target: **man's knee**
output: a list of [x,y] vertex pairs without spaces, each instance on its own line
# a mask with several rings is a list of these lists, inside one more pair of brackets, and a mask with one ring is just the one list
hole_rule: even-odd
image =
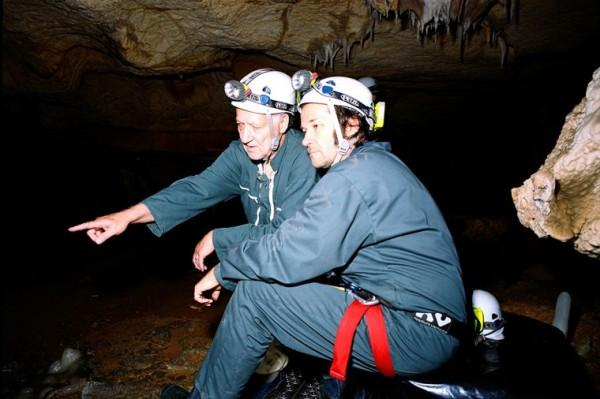
[[249,301],[260,301],[268,299],[273,297],[273,284],[268,283],[260,281],[245,280],[247,281],[240,281],[237,286],[235,293],[239,298],[237,298],[238,300]]

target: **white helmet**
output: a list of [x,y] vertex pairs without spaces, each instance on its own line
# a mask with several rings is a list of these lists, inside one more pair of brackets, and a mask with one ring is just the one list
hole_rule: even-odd
[[246,75],[239,81],[234,80],[226,82],[224,87],[226,95],[233,100],[231,104],[235,107],[251,112],[264,114],[289,113],[294,113],[295,109],[295,91],[291,83],[291,78],[285,73],[268,68],[256,70]]
[[306,92],[300,101],[299,106],[308,103],[313,103],[339,105],[354,110],[364,117],[372,131],[374,124],[374,106],[371,91],[364,85],[357,80],[346,77],[336,76],[321,79],[311,86],[311,89]]
[[374,78],[369,76],[365,76],[358,79],[359,83],[360,82],[368,88],[371,89],[377,86],[377,82]]
[[505,321],[503,317],[499,302],[497,300],[491,293],[483,290],[474,290],[472,296],[472,305],[475,318],[477,332],[483,339],[499,341],[504,339],[503,330],[504,332]]

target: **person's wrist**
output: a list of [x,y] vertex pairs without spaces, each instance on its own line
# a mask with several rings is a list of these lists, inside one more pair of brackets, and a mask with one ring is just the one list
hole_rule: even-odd
[[148,222],[148,215],[150,215],[150,212],[146,205],[142,203],[137,204],[124,210],[124,216],[125,220],[128,224],[133,223],[143,223]]

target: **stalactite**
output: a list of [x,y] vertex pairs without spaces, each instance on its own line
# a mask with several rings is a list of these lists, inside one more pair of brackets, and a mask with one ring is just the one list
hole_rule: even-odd
[[464,59],[464,49],[465,35],[464,28],[462,24],[459,24],[456,29],[457,29],[457,37],[459,41],[459,51],[461,63]]
[[346,66],[349,64],[352,46],[354,44],[345,38],[343,41],[344,57],[345,64]]
[[509,21],[518,24],[518,16],[519,0],[514,0],[511,2],[511,6],[509,11],[510,17]]
[[439,0],[434,2],[426,1],[423,8],[423,14],[421,18],[421,23],[424,25],[428,25],[430,29],[437,30],[439,26],[446,26],[450,21],[450,10],[451,0]]
[[349,51],[345,48],[350,46],[347,39],[339,39],[333,42],[324,43],[320,49],[313,55],[311,57],[313,69],[317,69],[319,65],[324,65],[330,69],[334,69],[335,59],[340,50],[344,48],[344,52]]
[[366,33],[362,36],[360,40],[361,48],[364,48],[364,44],[367,39],[370,39],[372,42],[374,39],[374,34],[376,18],[371,15],[371,23]]
[[508,50],[508,42],[502,33],[495,30],[485,17],[495,4],[501,4],[508,19],[516,14],[516,6],[517,0],[471,0],[422,0],[423,10],[407,9],[403,7],[402,0],[391,2],[384,0],[367,0],[371,21],[360,39],[353,41],[345,37],[328,43],[324,43],[311,58],[313,68],[323,65],[333,70],[337,54],[343,49],[344,61],[347,66],[350,61],[352,45],[359,42],[362,48],[367,37],[374,41],[375,24],[380,20],[393,18],[401,25],[405,20],[411,29],[415,30],[417,40],[424,44],[425,38],[432,38],[437,44],[442,36],[449,33],[453,35],[458,42],[461,63],[464,59],[465,48],[472,35],[482,31],[490,46],[499,48],[501,66],[506,65]]
[[507,21],[510,22],[511,12],[511,0],[504,0],[504,9],[506,16]]
[[504,38],[501,34],[497,38],[498,45],[501,53],[500,66],[503,67],[506,65],[508,52],[508,47]]
[[490,36],[490,42],[489,40],[490,45],[495,46],[497,42],[497,39],[499,35],[499,32],[495,30],[488,26],[487,29]]
[[[419,14],[414,9],[407,9],[408,5],[407,1],[398,0],[394,2],[373,0],[367,0],[367,5],[370,9],[371,14],[388,19],[392,12],[396,21],[404,20],[408,22],[410,28],[415,29],[417,40],[424,41],[424,37],[433,37],[436,43],[441,35],[451,33],[458,41],[461,61],[464,60],[465,47],[469,39],[483,29],[487,41],[493,47],[498,47],[500,52],[500,61],[502,65],[506,65],[509,44],[502,31],[496,31],[488,21],[487,15],[494,6],[498,4],[503,7],[507,22],[516,22],[518,9],[518,0],[422,0],[422,9]],[[501,41],[497,38],[503,37]]]
[[338,53],[342,47],[336,43],[336,44],[330,47],[329,58],[329,65],[330,69],[334,69],[334,62],[336,57]]

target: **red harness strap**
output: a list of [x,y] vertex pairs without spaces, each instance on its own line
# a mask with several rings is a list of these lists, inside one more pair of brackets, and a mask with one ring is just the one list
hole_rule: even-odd
[[345,381],[347,366],[351,353],[353,340],[356,330],[362,318],[366,315],[366,319],[370,344],[373,354],[376,366],[380,373],[387,377],[391,377],[395,376],[394,368],[387,338],[385,324],[381,304],[371,305],[366,305],[356,300],[354,300],[347,309],[343,316],[337,331],[333,352],[333,360],[330,369],[330,375],[338,380]]

